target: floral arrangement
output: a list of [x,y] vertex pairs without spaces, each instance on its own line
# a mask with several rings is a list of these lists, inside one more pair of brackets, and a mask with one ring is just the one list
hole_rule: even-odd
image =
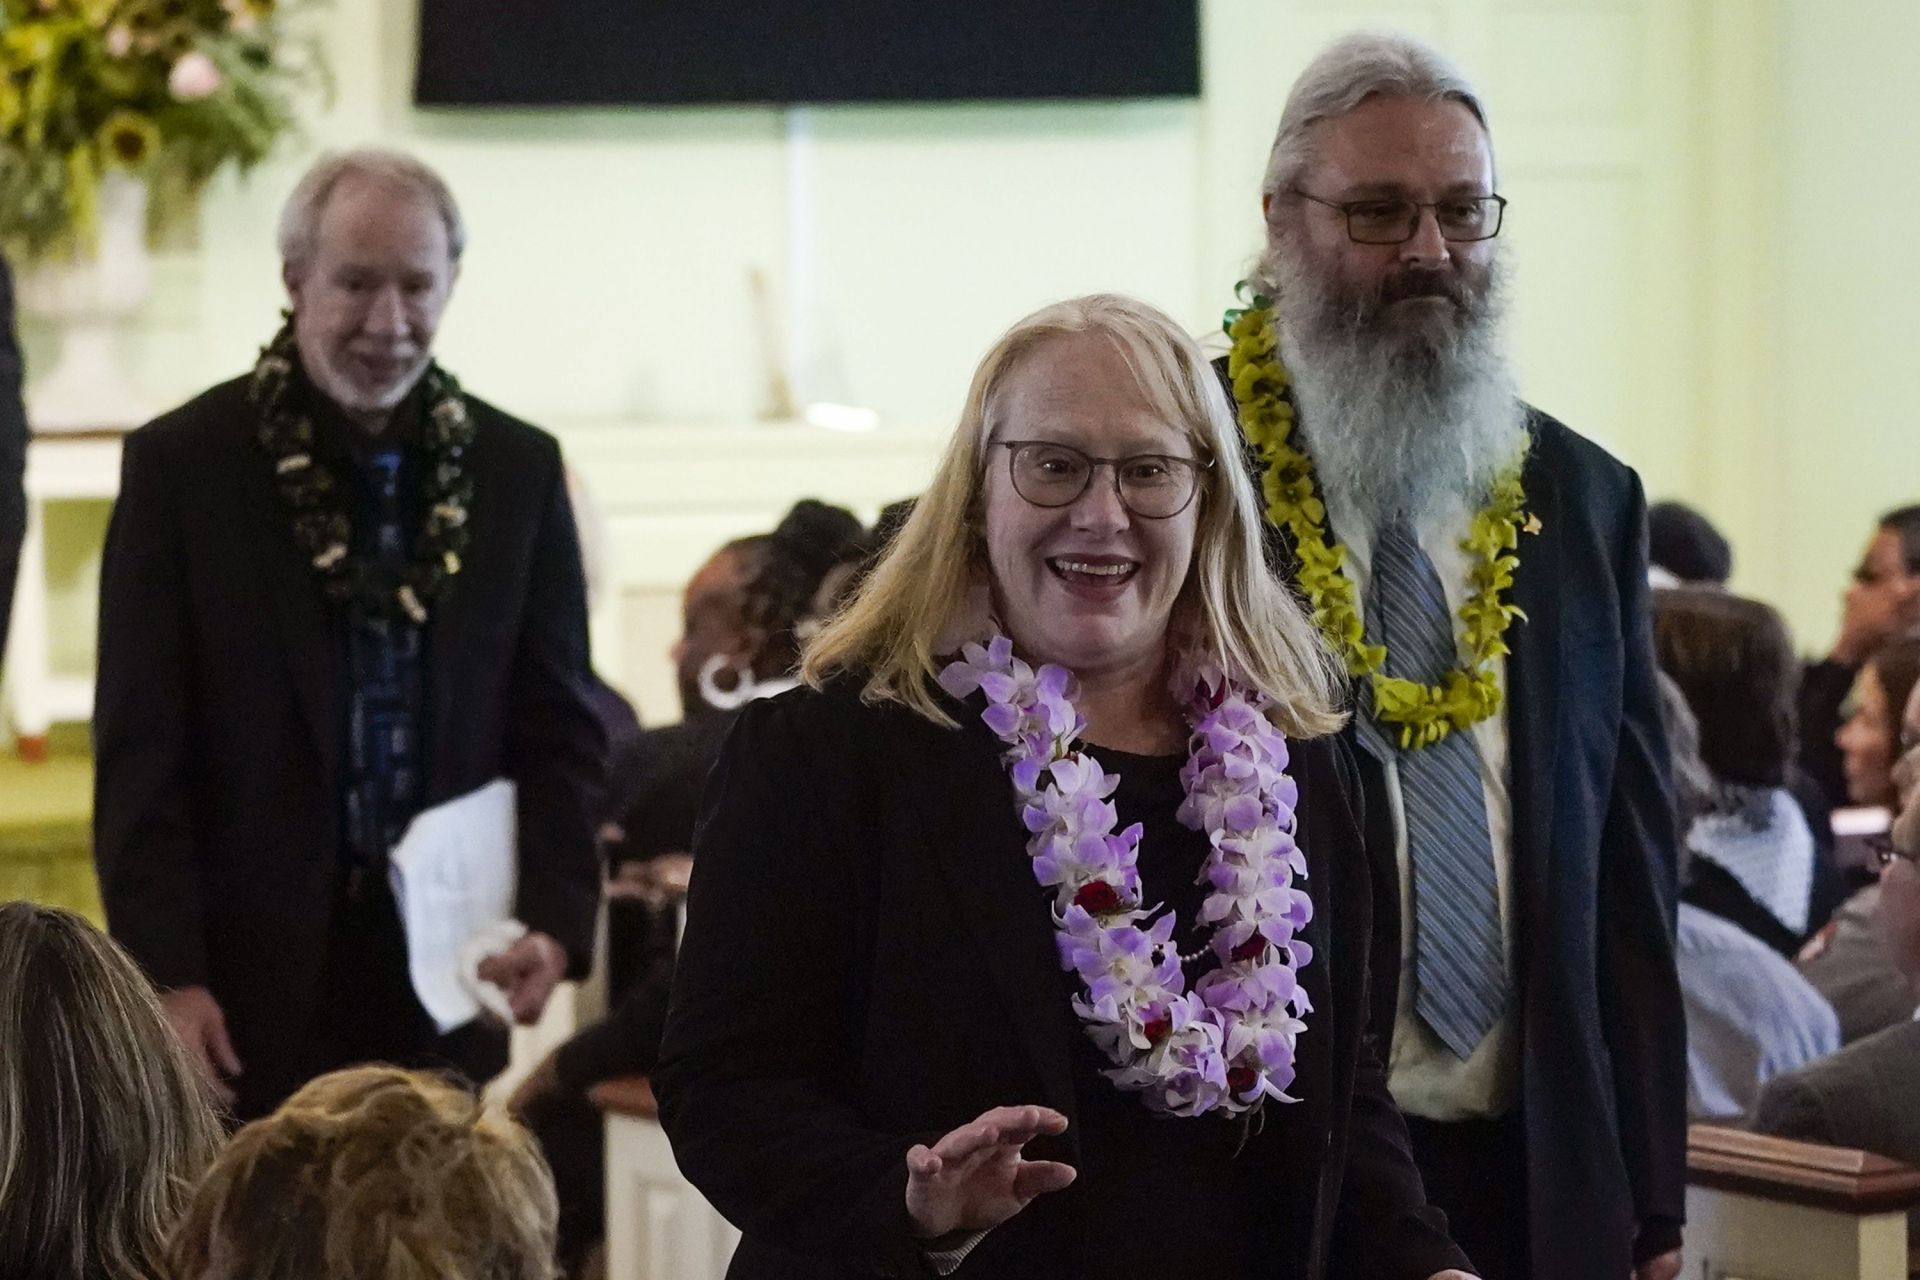
[[[1177,953],[1174,913],[1147,906],[1137,867],[1141,825],[1121,829],[1110,797],[1120,781],[1075,748],[1086,722],[1073,705],[1074,677],[1060,665],[1031,666],[1014,655],[1011,640],[999,635],[986,645],[969,644],[938,680],[952,696],[985,695],[984,723],[1003,741],[1035,879],[1051,893],[1060,963],[1085,985],[1072,1004],[1087,1032],[1115,1067],[1105,1073],[1123,1090],[1140,1094],[1149,1109],[1177,1116],[1250,1113],[1269,1098],[1289,1103],[1297,1040],[1311,1006],[1296,977],[1313,952],[1297,935],[1312,917],[1312,899],[1294,883],[1308,868],[1293,836],[1297,788],[1287,773],[1287,742],[1265,714],[1266,699],[1209,669],[1190,670],[1174,681],[1192,729],[1178,820],[1208,835],[1210,849],[1200,875],[1209,888],[1198,922],[1211,927],[1207,946],[1189,957]],[[1210,954],[1216,963],[1187,990],[1184,965]]]
[[1504,597],[1512,588],[1520,531],[1538,532],[1539,523],[1526,514],[1519,462],[1495,480],[1485,505],[1474,515],[1461,546],[1472,558],[1471,593],[1457,611],[1470,659],[1433,686],[1385,675],[1386,648],[1366,642],[1352,581],[1343,570],[1347,548],[1328,537],[1325,503],[1317,490],[1311,458],[1291,442],[1295,416],[1288,375],[1278,353],[1269,299],[1246,291],[1242,281],[1244,307],[1227,312],[1224,327],[1232,343],[1227,366],[1242,432],[1265,466],[1261,482],[1269,521],[1291,535],[1298,564],[1296,583],[1321,631],[1342,657],[1349,675],[1369,680],[1375,717],[1400,726],[1401,747],[1422,747],[1492,716],[1501,707],[1502,693],[1494,668],[1495,659],[1510,652],[1503,637],[1513,619],[1525,620],[1524,612]]
[[0,0],[0,247],[26,261],[83,256],[94,246],[100,185],[106,174],[119,170],[150,181],[152,193],[150,228],[161,230],[220,168],[231,161],[244,170],[260,162],[292,124],[292,94],[304,84],[324,82],[324,71],[311,41],[292,37],[287,5],[271,0]]

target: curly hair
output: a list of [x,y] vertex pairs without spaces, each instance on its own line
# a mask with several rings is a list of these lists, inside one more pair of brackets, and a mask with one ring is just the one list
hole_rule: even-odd
[[214,1156],[224,1132],[202,1082],[134,961],[106,935],[73,913],[19,901],[0,904],[0,1276],[58,1280],[150,1280],[159,1274],[164,1240],[187,1200],[193,1182]]
[[766,636],[752,665],[760,676],[784,676],[798,664],[805,631],[820,610],[820,590],[836,570],[861,564],[868,556],[871,537],[858,519],[848,510],[812,499],[802,499],[782,519],[772,533],[738,539],[724,549],[739,557],[744,579],[740,603],[742,622]]
[[513,1121],[487,1116],[479,1099],[434,1075],[372,1065],[336,1072],[311,1081],[271,1115],[241,1129],[202,1182],[168,1249],[173,1276],[189,1280],[553,1280],[557,1208],[553,1180],[530,1135]]

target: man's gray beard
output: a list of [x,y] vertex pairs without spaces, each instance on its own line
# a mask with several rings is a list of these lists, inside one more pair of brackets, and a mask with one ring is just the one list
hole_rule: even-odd
[[[1288,246],[1272,246],[1259,265],[1262,290],[1275,299],[1277,333],[1320,486],[1337,513],[1375,528],[1397,516],[1417,526],[1428,515],[1481,507],[1493,481],[1519,457],[1526,446],[1525,415],[1504,353],[1505,273],[1497,257],[1483,288],[1467,285],[1464,308],[1396,324],[1379,301],[1330,285]],[[1438,312],[1440,303],[1420,303]]]

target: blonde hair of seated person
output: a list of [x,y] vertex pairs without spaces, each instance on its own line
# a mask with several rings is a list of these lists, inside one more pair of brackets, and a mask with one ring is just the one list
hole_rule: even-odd
[[202,1081],[166,1020],[151,987],[132,959],[104,933],[70,912],[17,901],[0,904],[0,1276],[53,1280],[153,1280],[162,1274],[163,1245],[200,1173],[217,1151],[224,1131]]
[[551,1176],[530,1135],[514,1121],[487,1114],[478,1098],[434,1075],[371,1065],[332,1073],[310,1082],[272,1114],[241,1129],[204,1178],[168,1249],[173,1280],[553,1280],[557,1206]]

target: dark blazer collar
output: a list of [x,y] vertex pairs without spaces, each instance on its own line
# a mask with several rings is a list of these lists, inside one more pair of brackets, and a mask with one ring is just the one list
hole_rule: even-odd
[[317,574],[300,553],[290,528],[291,516],[275,487],[270,457],[253,443],[249,424],[247,446],[251,463],[242,482],[249,525],[256,532],[247,538],[273,609],[274,619],[302,713],[308,722],[330,792],[333,787],[344,735],[341,689],[344,681],[343,665]]
[[1014,809],[1012,785],[1001,763],[998,740],[979,723],[979,707],[947,698],[944,706],[962,727],[954,732],[907,714],[917,740],[901,753],[897,794],[917,797],[916,803],[891,809],[888,820],[908,829],[893,831],[889,844],[897,848],[927,848],[943,876],[952,901],[964,917],[1000,1004],[1040,1078],[1044,1103],[1069,1116],[1068,1139],[1075,1139],[1077,1111],[1072,1075],[1070,1038],[1081,1033],[1062,994],[1063,982],[1046,897],[1034,879],[1025,847],[1026,834]]
[[[344,743],[344,666],[330,611],[316,573],[303,559],[291,534],[291,517],[274,484],[271,459],[253,441],[253,422],[247,423],[245,446],[255,463],[242,483],[250,524],[261,533],[248,539],[274,609],[275,620],[302,712],[307,721],[331,791]],[[296,387],[313,417],[317,448],[337,466],[353,465],[377,442],[313,386],[296,364]],[[402,442],[419,440],[424,409],[423,378],[397,409],[394,420]],[[458,579],[436,614],[465,595]]]
[[1561,561],[1567,530],[1558,476],[1541,457],[1538,429],[1530,422],[1535,444],[1522,473],[1527,512],[1537,524],[1537,532],[1521,534],[1512,600],[1527,616],[1509,628],[1506,701],[1511,779],[1513,873],[1523,918],[1539,918],[1527,906],[1545,887],[1545,861],[1551,854],[1551,819],[1554,810],[1561,686],[1566,673],[1561,670]]

